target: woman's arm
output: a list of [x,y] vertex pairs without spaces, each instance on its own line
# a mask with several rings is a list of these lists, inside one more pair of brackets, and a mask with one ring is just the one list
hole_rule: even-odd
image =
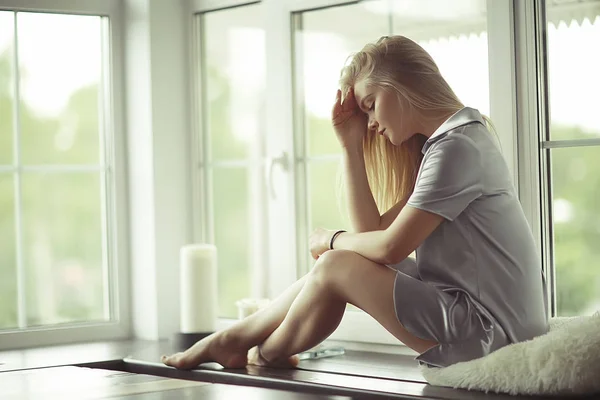
[[[333,248],[353,251],[375,262],[388,265],[395,264],[402,261],[409,255],[441,224],[444,219],[441,215],[408,206],[402,209],[397,217],[387,229],[377,231],[358,233],[342,233],[335,239]],[[327,251],[332,232],[316,230],[311,241],[311,253],[318,256]]]
[[343,153],[343,161],[344,177],[350,215],[350,221],[354,232],[366,232],[387,229],[397,217],[406,203],[407,199],[403,200],[392,207],[382,215],[380,215],[368,183],[364,157],[362,148],[354,147],[356,148],[344,148]]
[[365,232],[379,230],[381,217],[378,210],[373,196],[369,186],[366,172],[365,161],[362,146],[343,147],[343,170],[345,187],[351,225],[354,232]]

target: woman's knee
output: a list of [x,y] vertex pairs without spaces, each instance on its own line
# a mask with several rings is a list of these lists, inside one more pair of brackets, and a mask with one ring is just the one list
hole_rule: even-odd
[[315,281],[330,288],[331,288],[340,282],[340,275],[348,272],[348,268],[344,268],[350,262],[350,258],[356,253],[346,250],[330,250],[321,255],[310,272]]

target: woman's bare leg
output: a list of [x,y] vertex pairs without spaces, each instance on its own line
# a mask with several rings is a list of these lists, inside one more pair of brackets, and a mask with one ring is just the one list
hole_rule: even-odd
[[[265,308],[245,318],[226,330],[218,332],[201,340],[184,352],[178,353],[171,356],[163,356],[162,361],[166,364],[177,368],[188,369],[205,362],[214,361],[226,367],[233,368],[241,368],[247,364],[247,354],[248,350],[264,341],[283,321],[291,305],[304,285],[307,278],[306,275],[286,289],[281,295]],[[291,365],[298,362],[294,359],[290,359]]]
[[341,320],[347,303],[351,303],[368,313],[393,335],[405,344],[420,353],[434,346],[436,342],[415,337],[400,324],[395,313],[393,294],[396,272],[386,267],[373,262],[351,251],[333,250],[325,253],[319,259],[299,294],[294,301],[283,321],[267,339],[259,346],[259,350],[251,354],[249,362],[261,365],[275,363],[313,347],[328,337],[336,328]]

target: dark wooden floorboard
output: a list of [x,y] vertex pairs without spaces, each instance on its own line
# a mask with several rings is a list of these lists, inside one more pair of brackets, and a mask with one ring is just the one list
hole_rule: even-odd
[[4,400],[34,400],[50,398],[55,399],[122,399],[167,400],[200,399],[207,400],[238,399],[251,400],[255,399],[266,400],[337,400],[348,399],[350,397],[306,394],[273,389],[187,381],[143,374],[137,374],[69,366],[67,367],[54,367],[13,371],[0,374],[0,398]]

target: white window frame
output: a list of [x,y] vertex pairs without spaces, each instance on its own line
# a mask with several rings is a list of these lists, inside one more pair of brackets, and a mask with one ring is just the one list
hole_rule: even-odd
[[[296,152],[294,135],[283,135],[279,133],[294,131],[293,77],[292,14],[308,10],[357,3],[353,0],[262,0],[266,15],[266,55],[279,53],[279,57],[267,57],[267,113],[269,117],[266,122],[267,136],[267,161],[284,154],[293,166],[284,174],[275,174],[273,181],[278,193],[276,198],[268,198],[268,208],[272,216],[269,220],[267,235],[268,251],[268,294],[272,296],[281,292],[297,279],[297,275],[306,271],[300,268],[303,253],[307,253],[298,237],[308,235],[307,227],[297,223],[298,210],[303,210],[306,199],[300,198],[299,180],[305,179],[303,170],[297,167],[298,161],[293,159]],[[495,123],[509,168],[516,185],[520,182],[517,166],[517,106],[515,40],[514,29],[515,11],[514,0],[487,0],[487,26],[489,45],[495,51],[489,51],[490,79],[490,116]],[[398,345],[403,345],[368,315],[362,312],[347,312],[338,328],[329,338],[333,340]],[[237,0],[191,0],[190,11],[194,13],[253,4],[257,1]],[[192,158],[195,172],[194,183],[196,183],[194,209],[202,209],[203,198],[201,186],[203,177],[196,167],[201,160],[201,154],[194,154]],[[219,328],[230,326],[235,320],[220,319]],[[197,126],[193,135],[201,139],[203,132]],[[194,219],[196,226],[203,226],[199,217]],[[201,147],[201,143],[196,143],[195,149]],[[284,230],[281,226],[292,227]]]
[[[548,157],[549,151],[554,148],[570,148],[582,146],[599,146],[600,139],[552,140],[550,136],[550,115],[548,95],[549,91],[547,70],[548,66],[547,53],[547,4],[546,0],[532,2],[515,2],[515,13],[516,17],[515,32],[518,43],[517,64],[519,112],[518,121],[518,154],[520,178],[520,198],[537,243],[547,283],[548,316],[557,316],[556,282],[554,248],[552,206],[552,190],[551,167]],[[590,5],[573,3],[561,5],[566,8],[586,6]]]
[[547,298],[550,311],[554,309],[554,282],[551,253],[551,248],[547,245],[549,237],[548,232],[550,215],[546,206],[548,204],[545,193],[545,186],[542,171],[546,169],[540,150],[540,141],[542,137],[546,137],[549,123],[545,107],[546,101],[546,82],[543,70],[545,62],[539,48],[543,38],[539,26],[541,22],[539,13],[535,9],[539,2],[525,2],[515,1],[515,6],[516,69],[518,115],[517,122],[517,130],[519,182],[519,197],[534,237],[548,284]]
[[[0,10],[4,11],[39,12],[105,16],[109,18],[109,22],[106,26],[108,39],[104,42],[108,55],[108,61],[102,70],[104,79],[108,78],[111,85],[107,90],[104,97],[103,117],[104,133],[101,138],[103,157],[99,164],[106,169],[107,179],[102,184],[105,201],[102,205],[108,218],[103,246],[107,251],[108,259],[104,260],[108,270],[105,279],[108,291],[110,320],[106,322],[77,323],[61,325],[51,325],[19,330],[0,331],[0,350],[55,344],[125,338],[130,335],[129,292],[127,268],[128,260],[127,209],[127,189],[125,169],[125,138],[123,126],[123,90],[122,45],[121,41],[123,25],[122,14],[122,2],[118,0],[89,0],[85,2],[75,2],[68,0],[58,0],[50,2],[42,0],[0,0]],[[22,257],[17,255],[19,275],[23,272]]]
[[[207,243],[214,243],[213,187],[212,176],[215,169],[232,168],[243,168],[251,172],[250,186],[257,190],[250,191],[259,195],[249,200],[252,201],[250,219],[255,229],[250,246],[252,259],[248,261],[251,272],[251,296],[255,298],[268,297],[269,290],[267,286],[269,272],[266,235],[267,209],[266,205],[269,194],[260,190],[267,185],[266,167],[271,163],[276,162],[259,154],[258,158],[253,156],[243,160],[212,160],[209,154],[210,144],[210,136],[207,130],[205,116],[207,112],[202,93],[206,77],[202,61],[205,51],[202,35],[203,29],[201,21],[204,14],[229,8],[258,4],[258,1],[202,1],[192,0],[190,4],[190,13],[192,14],[190,50],[192,63],[190,81],[193,88],[191,95],[192,137],[191,146],[192,210],[192,235],[194,242]],[[218,330],[230,326],[236,320],[225,318],[219,318],[217,325]],[[260,137],[261,142],[265,137]]]

